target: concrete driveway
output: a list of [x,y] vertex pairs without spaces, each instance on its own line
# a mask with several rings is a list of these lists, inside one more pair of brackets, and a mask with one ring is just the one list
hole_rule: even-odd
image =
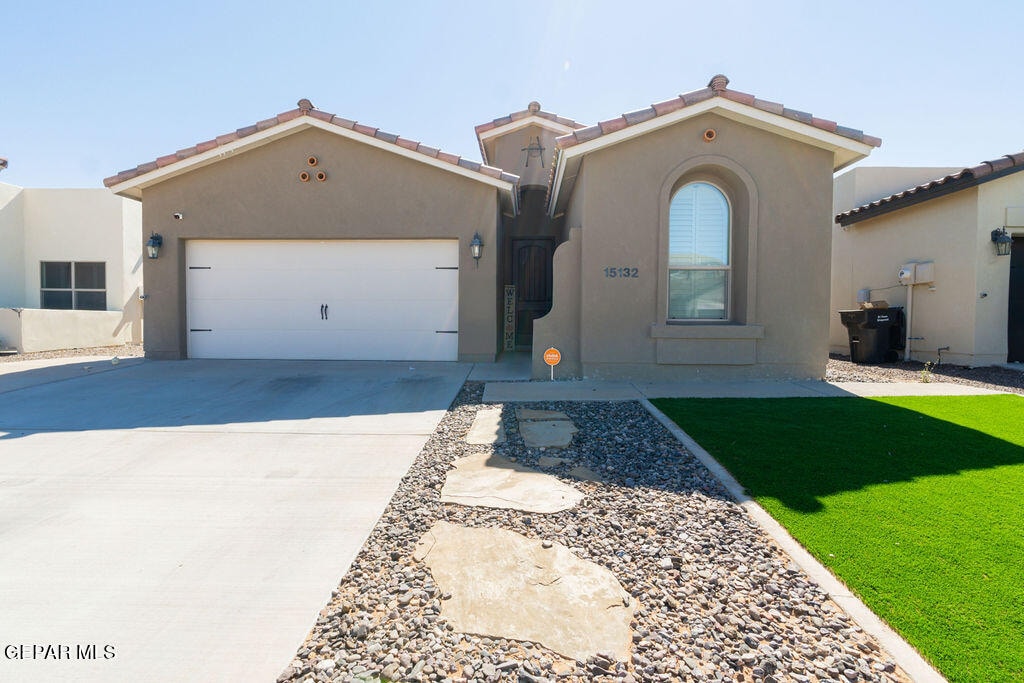
[[86,362],[0,373],[0,649],[0,680],[149,681],[272,681],[289,662],[406,472],[472,368],[456,363],[369,363],[228,361],[126,362],[117,367]]

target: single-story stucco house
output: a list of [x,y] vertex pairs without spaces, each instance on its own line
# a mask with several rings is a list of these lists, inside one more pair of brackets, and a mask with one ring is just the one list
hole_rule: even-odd
[[836,178],[834,197],[835,224],[832,245],[832,312],[830,320],[830,348],[832,352],[849,353],[848,335],[836,311],[856,307],[860,301],[873,299],[904,307],[909,319],[908,344],[910,358],[924,362],[946,361],[975,367],[1024,360],[1024,172],[1024,151],[965,168],[856,168]]
[[25,188],[0,182],[0,348],[16,349],[22,353],[71,348],[114,345],[142,341],[142,245],[141,210],[138,202],[111,195],[106,189],[59,189]]
[[162,251],[146,268],[147,316],[146,355],[152,358],[297,358],[492,361],[503,350],[531,350],[535,376],[547,376],[542,352],[552,345],[562,352],[556,376],[642,379],[820,377],[827,357],[829,257],[832,173],[863,158],[881,141],[862,132],[728,88],[728,78],[716,75],[705,88],[590,126],[543,111],[539,104],[476,127],[483,164],[316,109],[305,99],[298,108],[107,178],[104,183],[117,194],[142,201],[145,235],[158,235]]

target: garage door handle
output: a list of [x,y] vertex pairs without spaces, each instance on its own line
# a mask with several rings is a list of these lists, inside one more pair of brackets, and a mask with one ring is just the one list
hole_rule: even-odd
[[324,310],[324,320],[327,320],[329,316],[329,305],[324,304],[323,308]]
[[321,320],[324,320],[325,316],[325,305],[321,303],[320,310]]

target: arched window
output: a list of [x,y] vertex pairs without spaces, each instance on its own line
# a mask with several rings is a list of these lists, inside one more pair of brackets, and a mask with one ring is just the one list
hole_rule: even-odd
[[672,196],[669,213],[669,277],[668,320],[728,320],[730,293],[730,209],[728,200],[718,188],[706,182],[692,182],[681,187]]

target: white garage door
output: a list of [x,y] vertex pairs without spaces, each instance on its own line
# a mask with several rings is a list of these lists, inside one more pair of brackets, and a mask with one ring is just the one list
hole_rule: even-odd
[[186,243],[188,352],[191,358],[387,360],[456,360],[458,352],[458,244],[456,240],[420,241],[193,241]]

